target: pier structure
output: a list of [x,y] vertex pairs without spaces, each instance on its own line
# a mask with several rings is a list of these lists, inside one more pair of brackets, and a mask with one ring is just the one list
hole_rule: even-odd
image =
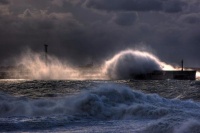
[[130,74],[130,78],[132,79],[141,80],[164,80],[168,79],[181,80],[196,80],[196,70],[184,70],[183,60],[181,60],[181,70],[156,70],[148,73],[134,74],[135,73]]

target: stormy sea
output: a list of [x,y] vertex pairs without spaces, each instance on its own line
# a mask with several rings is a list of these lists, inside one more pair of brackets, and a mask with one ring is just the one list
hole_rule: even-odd
[[[95,66],[77,67],[71,66],[69,62],[64,62],[57,58],[49,55],[45,61],[43,54],[29,53],[25,56],[17,61],[20,69],[10,72],[13,77],[20,76],[16,79],[0,79],[0,132],[59,132],[82,133],[122,132],[145,133],[200,133],[200,80],[136,80],[130,75],[135,75],[149,73],[155,70],[180,70],[179,66],[172,66],[162,61],[154,55],[147,52],[135,50],[125,50],[117,54],[103,63]],[[197,79],[200,77],[197,71]],[[26,78],[19,80],[19,78]]]
[[75,80],[0,80],[0,132],[61,132],[80,133],[117,132],[150,133],[200,133],[200,81],[164,80]]

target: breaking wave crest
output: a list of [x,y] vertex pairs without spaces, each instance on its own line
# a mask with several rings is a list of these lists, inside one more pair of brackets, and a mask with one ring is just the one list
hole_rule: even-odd
[[73,115],[77,114],[85,116],[85,115],[100,118],[118,119],[122,119],[131,117],[131,118],[136,116],[145,117],[155,118],[163,116],[175,111],[185,111],[189,114],[196,114],[196,113],[200,116],[197,112],[193,111],[200,109],[200,104],[197,102],[189,101],[171,100],[163,98],[155,94],[145,94],[141,92],[135,91],[130,88],[126,86],[117,85],[113,84],[103,84],[98,87],[93,89],[89,91],[85,91],[79,94],[73,96],[59,97],[55,98],[31,99],[23,97],[14,97],[7,95],[3,93],[0,94],[0,117],[7,116],[41,116],[66,114]]
[[[8,118],[27,118],[31,119],[31,123],[43,123],[43,124],[47,123],[50,125],[58,126],[58,123],[65,125],[71,121],[90,119],[90,121],[95,120],[135,120],[142,121],[146,120],[150,121],[141,132],[144,133],[158,133],[162,132],[169,133],[173,132],[175,133],[179,133],[183,131],[194,132],[199,131],[200,117],[200,103],[191,101],[183,101],[175,99],[170,100],[161,97],[155,94],[145,94],[141,92],[136,91],[126,86],[122,86],[114,84],[103,84],[96,88],[93,88],[76,95],[71,96],[51,98],[31,99],[23,97],[14,97],[7,95],[3,93],[0,94],[0,121],[5,124],[0,124],[0,126],[4,132],[5,127],[4,126],[8,127],[8,124],[14,125],[17,123],[4,121],[4,119]],[[20,123],[18,120],[18,123],[22,124],[28,125],[24,120]],[[34,127],[38,129],[37,125]]]
[[[64,97],[60,98],[60,97],[48,99],[31,99],[23,97],[12,97],[3,93],[0,94],[0,117],[17,116],[39,116],[62,115],[79,115],[92,117],[102,119],[124,119],[135,116],[157,118],[157,117],[166,115],[169,111],[164,108],[158,108],[156,107],[157,101],[167,102],[167,100],[160,97],[156,95],[147,95],[140,92],[136,92],[125,86],[121,86],[115,85],[109,84],[111,85],[104,85],[100,86],[96,89],[89,91],[85,91],[80,94],[68,97]],[[162,105],[157,105],[158,106]]]

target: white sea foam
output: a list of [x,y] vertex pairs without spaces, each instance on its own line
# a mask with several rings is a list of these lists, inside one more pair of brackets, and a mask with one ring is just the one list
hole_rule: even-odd
[[200,122],[198,120],[192,119],[188,119],[190,120],[185,121],[179,125],[179,126],[174,129],[174,133],[199,133],[200,131]]
[[71,115],[75,114],[86,115],[99,118],[122,119],[127,118],[127,116],[134,117],[155,118],[159,118],[164,116],[173,112],[180,111],[186,113],[200,116],[200,115],[196,110],[200,109],[200,104],[192,101],[169,100],[161,97],[155,94],[146,94],[132,90],[128,87],[124,86],[109,84],[105,84],[100,86],[89,91],[86,91],[76,95],[68,97],[62,97],[53,98],[39,99],[17,98],[6,95],[2,93],[0,95],[0,117],[7,116],[16,116],[14,115],[21,116],[39,116],[67,114]]
[[[38,119],[37,121],[42,124],[43,122],[47,123],[52,124],[52,117],[57,124],[59,119],[63,117],[68,119],[63,122],[70,122],[68,118],[71,118],[71,120],[79,120],[90,119],[90,121],[97,120],[105,121],[106,120],[136,120],[142,123],[145,121],[149,122],[139,131],[142,133],[172,133],[170,132],[179,133],[185,131],[195,133],[199,131],[200,115],[199,111],[200,109],[200,103],[192,101],[183,101],[175,99],[170,100],[170,99],[163,98],[155,94],[147,94],[133,90],[129,87],[120,85],[112,84],[104,84],[91,89],[87,89],[83,92],[72,96],[49,98],[31,99],[23,97],[14,97],[7,95],[3,93],[0,94],[0,120],[2,124],[2,119],[13,118],[33,118],[42,118],[44,117],[48,120]],[[195,119],[195,121],[192,120],[188,121],[188,119]],[[27,125],[28,123],[24,122],[23,124]]]

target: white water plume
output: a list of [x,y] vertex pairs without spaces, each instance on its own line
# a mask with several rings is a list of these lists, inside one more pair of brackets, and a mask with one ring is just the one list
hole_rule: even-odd
[[197,71],[196,76],[197,79],[200,79],[200,71]]
[[115,79],[123,79],[130,78],[131,75],[129,74],[142,74],[151,72],[157,70],[174,70],[176,69],[172,66],[161,61],[154,55],[150,53],[136,50],[126,50],[117,54],[112,58],[105,63],[105,72],[110,78]]
[[[66,61],[62,61],[55,57],[50,55],[48,55],[48,59],[47,64],[44,58],[44,53],[38,53],[30,52],[30,50],[25,54],[21,56],[22,57],[17,60],[17,65],[21,65],[24,66],[23,71],[25,71],[25,76],[20,76],[23,77],[33,79],[63,79],[72,80],[101,79],[105,80],[106,79],[127,79],[131,77],[131,74],[141,74],[148,73],[152,72],[156,70],[181,70],[181,68],[179,67],[175,67],[164,62],[160,61],[160,59],[154,55],[148,52],[136,50],[134,50],[128,49],[130,50],[126,50],[122,51],[115,55],[111,59],[106,61],[101,65],[97,67],[91,66],[93,67],[75,67]],[[199,72],[197,72],[197,77],[200,76]]]
[[67,62],[62,61],[55,57],[50,55],[48,55],[47,62],[47,64],[44,58],[44,54],[42,53],[36,53],[28,51],[26,54],[22,55],[20,59],[18,59],[17,64],[20,65],[24,66],[28,78],[35,79],[62,79],[75,80],[94,79],[100,79],[103,77],[99,71],[100,71],[100,68],[91,68],[89,71],[88,69],[75,67]]

